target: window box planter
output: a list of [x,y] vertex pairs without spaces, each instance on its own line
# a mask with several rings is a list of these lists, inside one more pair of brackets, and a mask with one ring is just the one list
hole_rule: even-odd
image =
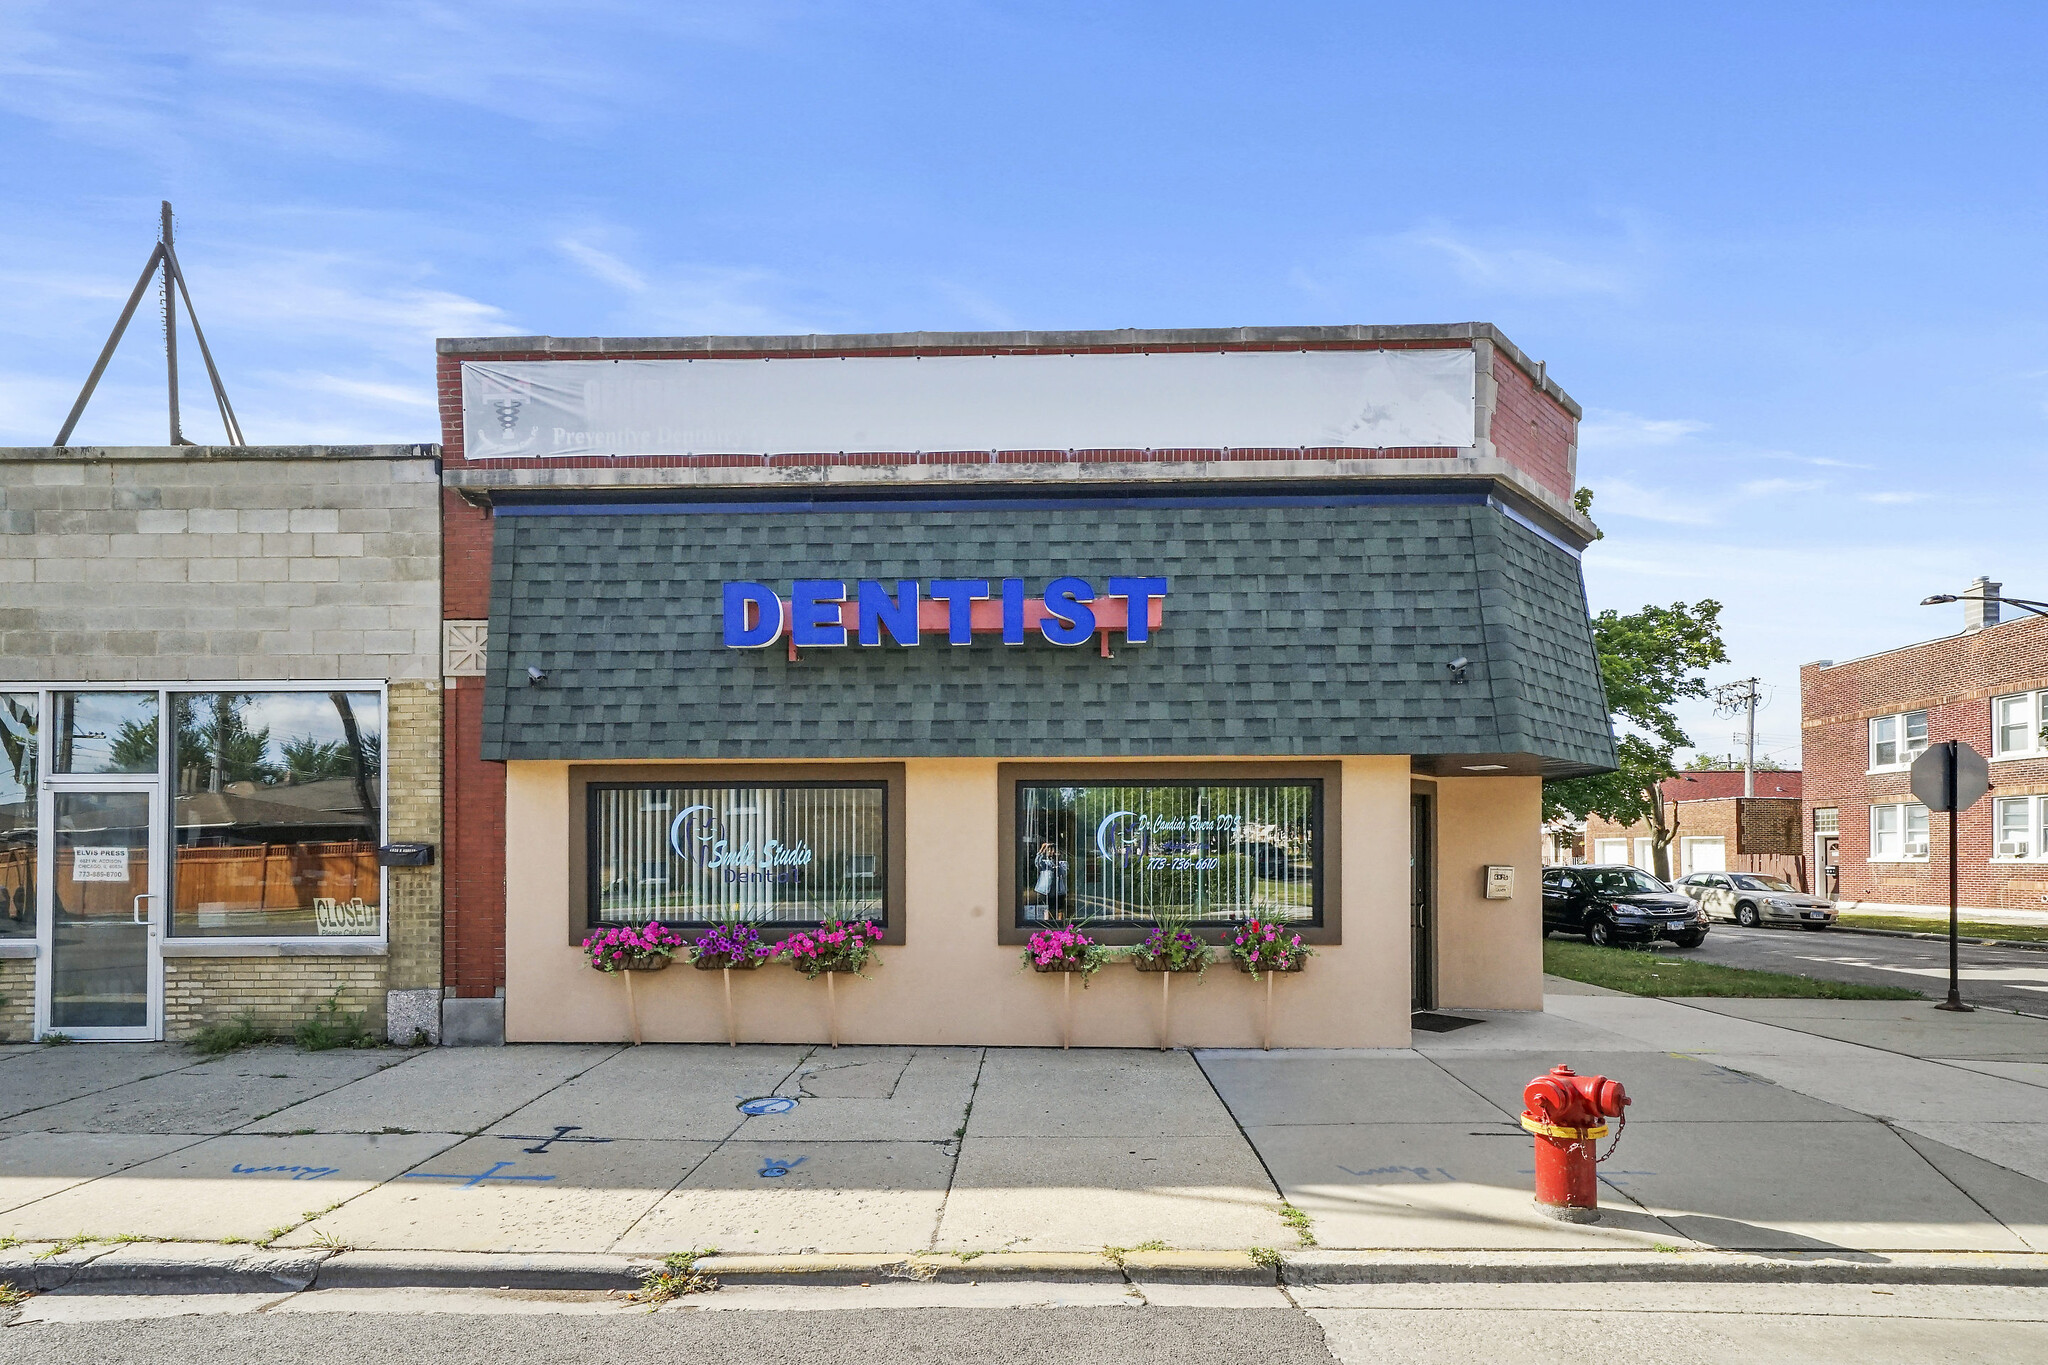
[[1298,958],[1288,964],[1281,966],[1268,966],[1256,965],[1240,959],[1236,965],[1241,972],[1256,977],[1264,975],[1301,973],[1305,966],[1305,961]]

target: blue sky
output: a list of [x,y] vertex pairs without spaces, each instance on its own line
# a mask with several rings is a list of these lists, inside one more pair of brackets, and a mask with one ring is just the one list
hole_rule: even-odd
[[[1587,5],[890,3],[46,4],[0,0],[0,444],[49,442],[149,249],[160,197],[178,205],[181,259],[251,440],[433,440],[432,337],[496,333],[619,334],[1493,320],[1587,406],[1580,467],[1608,536],[1585,559],[1595,608],[1714,596],[1726,603],[1732,677],[1760,673],[1772,691],[1758,728],[1780,758],[1797,750],[1797,663],[1863,654],[1955,629],[1959,610],[1914,604],[1986,572],[2020,595],[2048,597],[2048,538],[2040,533],[2048,396],[2043,54],[2048,10],[2020,5]],[[75,440],[157,442],[164,437],[154,315],[142,317]],[[1734,726],[1698,706],[1685,714],[1701,747],[1725,752]],[[216,431],[196,384],[185,398],[196,437]]]

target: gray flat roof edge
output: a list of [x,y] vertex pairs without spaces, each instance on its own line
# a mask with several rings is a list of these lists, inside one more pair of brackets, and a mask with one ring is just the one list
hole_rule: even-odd
[[267,445],[99,446],[83,445],[16,447],[0,446],[0,462],[33,463],[112,461],[323,460],[440,460],[442,449],[439,443],[409,444],[313,445]]
[[436,339],[436,353],[455,356],[534,352],[567,357],[620,356],[652,352],[741,353],[871,350],[1053,350],[1076,347],[1143,346],[1263,346],[1292,343],[1424,341],[1486,341],[1500,348],[1546,392],[1578,419],[1584,411],[1542,368],[1489,322],[1439,324],[1357,324],[1281,327],[1008,331],[1004,332],[915,332],[754,336],[610,337],[501,336]]

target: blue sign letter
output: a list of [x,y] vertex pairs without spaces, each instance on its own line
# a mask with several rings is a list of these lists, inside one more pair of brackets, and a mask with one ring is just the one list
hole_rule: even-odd
[[861,580],[858,585],[858,636],[861,646],[880,645],[882,628],[886,625],[893,640],[899,645],[916,646],[919,642],[918,613],[919,590],[916,580],[899,580],[896,585],[896,598],[892,601],[884,585],[878,581]]
[[[782,602],[771,588],[759,583],[739,581],[723,584],[723,610],[724,644],[730,648],[759,648],[772,645],[780,638],[785,625]],[[747,624],[749,604],[753,607],[754,624]]]
[[792,642],[799,647],[843,647],[847,641],[840,608],[846,597],[844,582],[836,580],[799,580],[792,584]]
[[1003,640],[1006,645],[1016,645],[1025,643],[1024,608],[1024,583],[1022,579],[1006,578],[1002,582],[1003,624]]
[[931,599],[948,602],[948,637],[950,645],[963,646],[972,644],[972,602],[989,598],[989,583],[984,580],[939,579],[928,585]]
[[1129,577],[1111,576],[1108,581],[1109,595],[1126,597],[1128,609],[1125,637],[1127,642],[1136,643],[1146,642],[1148,638],[1150,602],[1155,599],[1163,600],[1168,592],[1168,580],[1163,577]]
[[1040,621],[1040,629],[1046,639],[1055,645],[1070,646],[1084,644],[1095,632],[1095,617],[1092,609],[1084,604],[1095,600],[1092,586],[1084,579],[1073,577],[1060,577],[1048,583],[1044,600],[1047,616]]

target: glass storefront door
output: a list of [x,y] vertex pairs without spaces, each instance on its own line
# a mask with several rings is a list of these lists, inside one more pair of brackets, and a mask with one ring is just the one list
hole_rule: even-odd
[[82,1039],[147,1040],[160,1036],[162,902],[155,832],[161,826],[157,790],[140,786],[69,786],[46,793],[49,814],[42,986],[44,1030]]

